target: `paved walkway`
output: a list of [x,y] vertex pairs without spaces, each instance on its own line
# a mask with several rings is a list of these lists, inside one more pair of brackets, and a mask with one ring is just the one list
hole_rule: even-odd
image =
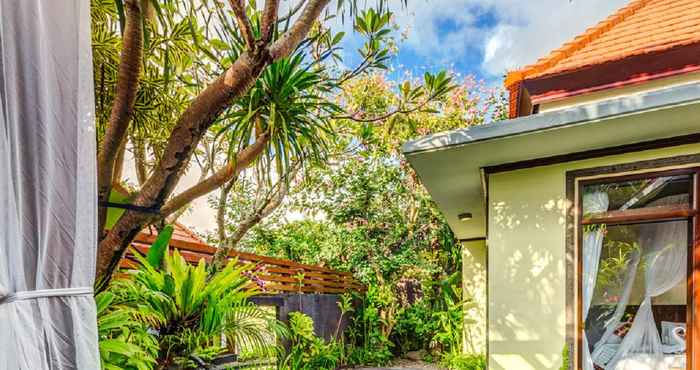
[[400,360],[391,366],[387,367],[379,368],[368,368],[370,367],[354,369],[357,370],[441,370],[437,365],[420,362],[414,362],[406,360]]

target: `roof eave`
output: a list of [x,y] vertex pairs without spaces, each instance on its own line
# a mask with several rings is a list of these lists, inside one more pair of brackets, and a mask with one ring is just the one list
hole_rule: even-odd
[[407,155],[422,152],[448,149],[455,146],[468,145],[473,143],[526,134],[539,131],[560,128],[566,126],[586,123],[647,110],[659,109],[668,106],[694,102],[700,99],[700,83],[690,83],[636,95],[610,99],[562,110],[533,115],[477,126],[438,133],[407,142],[402,147],[403,153]]

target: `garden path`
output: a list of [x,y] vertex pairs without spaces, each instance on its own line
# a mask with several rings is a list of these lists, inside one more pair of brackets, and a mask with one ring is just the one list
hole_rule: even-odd
[[443,370],[435,364],[426,363],[422,362],[417,362],[406,360],[399,360],[388,367],[383,367],[379,368],[375,367],[367,367],[356,369],[354,370]]

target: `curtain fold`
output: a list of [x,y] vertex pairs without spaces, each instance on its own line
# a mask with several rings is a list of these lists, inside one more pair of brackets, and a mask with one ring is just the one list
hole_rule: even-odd
[[[596,225],[588,228],[584,231],[582,249],[583,247],[582,296],[582,310],[583,322],[587,319],[596,284],[600,258],[604,237],[604,227],[601,225]],[[609,207],[609,201],[607,193],[600,191],[598,192],[584,194],[583,201],[583,208],[584,214],[606,212]],[[584,332],[582,340],[582,354],[583,370],[594,370],[594,366],[590,351],[587,337]]]
[[616,354],[605,369],[624,370],[666,370],[668,366],[664,360],[663,348],[652,310],[652,298],[663,294],[682,282],[686,278],[687,270],[687,223],[682,221],[646,225],[644,233],[640,239],[640,244],[643,250],[648,251],[645,261],[645,294],[641,304],[634,318],[631,328],[622,341]]
[[0,5],[0,370],[38,370],[99,369],[95,304],[92,293],[96,253],[96,182],[94,109],[89,0],[1,0]]
[[640,261],[640,252],[634,252],[632,256],[628,267],[624,274],[625,278],[622,293],[619,299],[612,317],[605,322],[605,331],[601,338],[596,342],[591,357],[595,360],[601,357],[605,344],[609,343],[609,342],[616,330],[621,324],[628,305],[638,269]]

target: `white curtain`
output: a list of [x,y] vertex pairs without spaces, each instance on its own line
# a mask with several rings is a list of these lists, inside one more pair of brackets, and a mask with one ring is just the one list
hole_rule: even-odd
[[[582,250],[583,259],[582,284],[582,308],[583,322],[587,319],[596,284],[598,270],[600,258],[604,237],[604,228],[600,225],[597,225],[584,231]],[[584,194],[583,199],[583,208],[584,214],[604,212],[608,210],[609,204],[608,194],[599,190],[598,192]],[[594,370],[594,366],[589,348],[587,336],[583,334],[583,370]]]
[[640,260],[640,253],[634,252],[631,257],[628,267],[624,273],[625,278],[621,296],[617,304],[616,309],[612,316],[605,324],[605,332],[599,340],[594,346],[592,357],[594,360],[600,358],[604,349],[605,344],[613,342],[620,343],[619,341],[613,341],[612,339],[615,332],[619,327],[626,311],[634,284]]
[[0,5],[0,370],[36,370],[99,369],[95,305],[92,293],[95,269],[96,227],[95,140],[89,0],[1,0]]
[[616,354],[605,369],[624,370],[663,370],[667,369],[662,348],[662,344],[652,311],[652,299],[668,291],[683,281],[687,274],[687,223],[683,221],[645,225],[643,234],[640,239],[641,248],[649,253],[645,260],[645,294],[629,331],[622,341]]

